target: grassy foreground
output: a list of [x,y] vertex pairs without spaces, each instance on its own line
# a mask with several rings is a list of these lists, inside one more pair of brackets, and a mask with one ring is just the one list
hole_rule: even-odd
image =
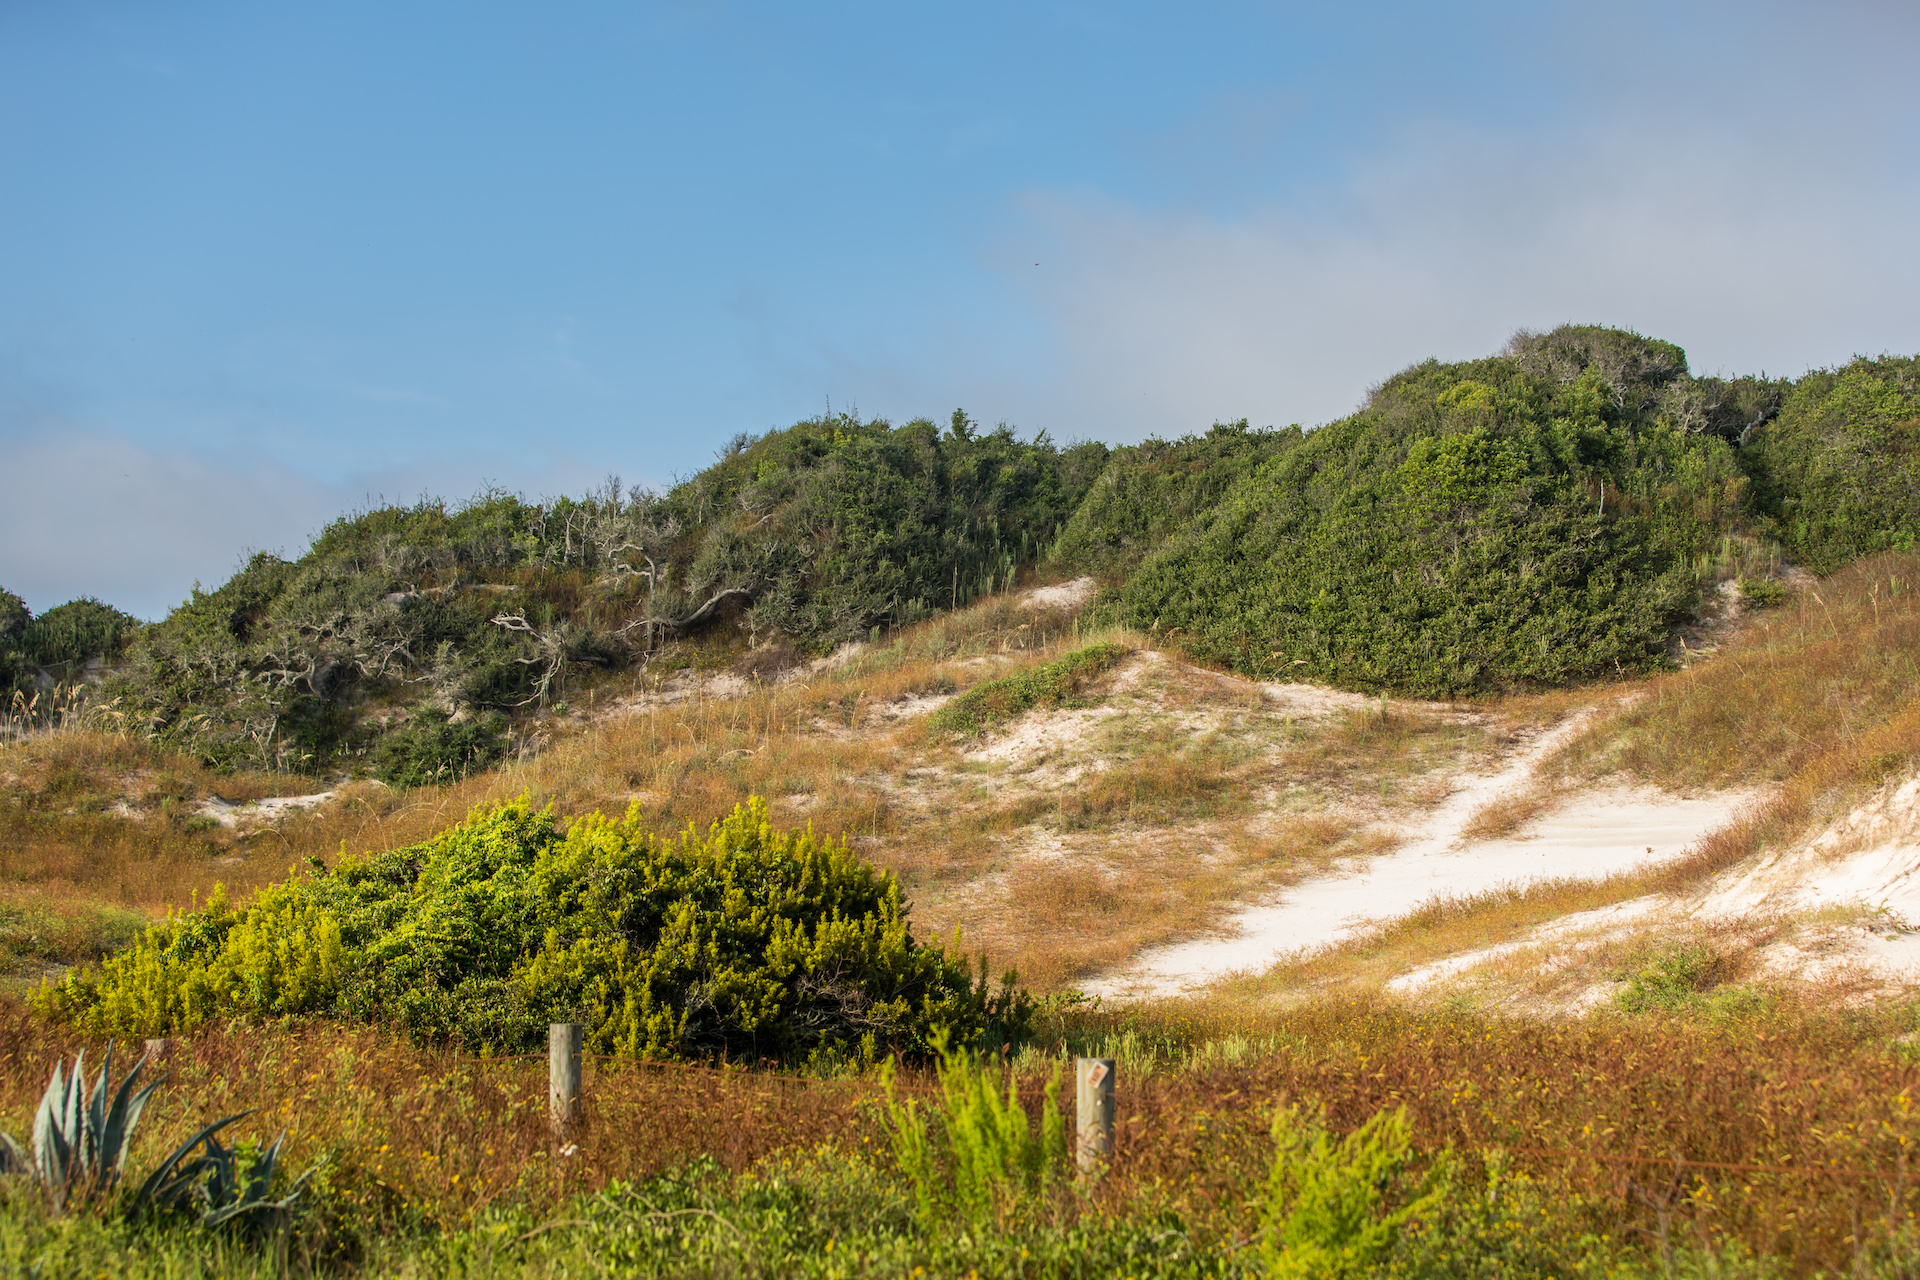
[[[1350,1003],[1229,1025],[1196,1008],[1069,1015],[1011,1064],[1027,1113],[1046,1105],[1043,1086],[1061,1050],[1117,1056],[1120,1076],[1117,1150],[1103,1178],[1008,1182],[975,1207],[936,1197],[929,1213],[896,1149],[879,1082],[591,1061],[587,1118],[574,1146],[555,1152],[545,1124],[545,1063],[537,1058],[480,1059],[411,1045],[381,1030],[312,1023],[205,1029],[177,1043],[128,1168],[140,1171],[205,1117],[257,1106],[241,1136],[288,1134],[289,1167],[320,1166],[309,1199],[279,1231],[247,1240],[183,1226],[124,1226],[108,1216],[57,1218],[16,1179],[0,1195],[0,1271],[21,1275],[1135,1275],[1909,1275],[1920,1258],[1910,1227],[1916,1196],[1913,1010],[1817,1014],[1783,1005],[1742,1020],[1606,1016],[1568,1023],[1514,1022]],[[1364,1266],[1292,1270],[1266,1246],[1289,1231],[1313,1231],[1327,1189],[1345,1189],[1361,1222],[1417,1209]],[[53,1059],[82,1043],[10,1006],[0,1022],[0,1125],[21,1135]],[[1360,1174],[1274,1125],[1284,1107],[1337,1137],[1404,1107],[1407,1148]],[[931,1077],[907,1073],[899,1091],[937,1110]]]

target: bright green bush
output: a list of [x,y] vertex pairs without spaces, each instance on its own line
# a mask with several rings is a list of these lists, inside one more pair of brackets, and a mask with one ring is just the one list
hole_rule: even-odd
[[1703,945],[1686,945],[1648,957],[1641,963],[1624,970],[1617,976],[1625,978],[1626,984],[1615,996],[1615,1006],[1627,1013],[1679,1013],[1707,1006],[1709,995],[1732,977],[1732,967],[1727,957]]
[[1272,1280],[1342,1280],[1380,1275],[1381,1265],[1394,1253],[1403,1229],[1442,1202],[1446,1170],[1443,1162],[1423,1178],[1414,1175],[1410,1128],[1403,1108],[1377,1113],[1356,1131],[1336,1140],[1316,1117],[1291,1106],[1276,1114],[1273,1129],[1276,1152],[1269,1182],[1261,1249]]
[[273,886],[241,910],[219,897],[201,910],[151,928],[137,945],[38,994],[40,1006],[100,1034],[153,1035],[182,1031],[213,1018],[321,1014],[395,1024],[416,1038],[510,1051],[533,1049],[551,1021],[582,1020],[593,1050],[637,1056],[803,1061],[815,1055],[871,1061],[890,1052],[922,1054],[943,1027],[959,1041],[1022,1035],[1033,1006],[1008,973],[994,991],[956,955],[913,939],[898,883],[834,841],[772,828],[758,799],[708,828],[668,839],[647,832],[637,808],[618,821],[592,814],[565,828],[524,800],[475,811],[466,822],[422,844],[351,861],[309,880]]

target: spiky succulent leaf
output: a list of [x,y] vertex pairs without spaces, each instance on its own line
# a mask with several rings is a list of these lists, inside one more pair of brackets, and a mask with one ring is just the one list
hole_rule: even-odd
[[132,1195],[126,1211],[129,1216],[175,1208],[191,1191],[212,1162],[204,1155],[187,1162],[188,1155],[201,1144],[210,1142],[219,1131],[253,1113],[250,1109],[208,1124],[180,1145],[149,1173]]

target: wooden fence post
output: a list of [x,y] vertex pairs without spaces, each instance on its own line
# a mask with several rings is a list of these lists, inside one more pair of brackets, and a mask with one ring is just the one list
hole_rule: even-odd
[[1082,1173],[1093,1173],[1112,1153],[1115,1113],[1114,1096],[1115,1060],[1078,1057],[1075,1062],[1077,1139],[1076,1146],[1077,1164]]
[[553,1136],[557,1144],[567,1141],[579,1117],[581,1096],[581,1068],[584,1027],[578,1023],[557,1023],[550,1025],[549,1046],[550,1088],[550,1113]]

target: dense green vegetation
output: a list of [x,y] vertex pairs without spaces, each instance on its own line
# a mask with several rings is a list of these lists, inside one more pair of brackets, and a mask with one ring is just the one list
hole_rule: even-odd
[[1311,431],[1217,424],[1205,434],[1114,449],[980,430],[960,411],[944,427],[830,416],[729,444],[714,465],[660,493],[620,488],[535,503],[494,491],[459,507],[431,501],[338,519],[295,561],[264,554],[129,640],[130,618],[87,600],[32,618],[0,608],[0,673],[13,689],[124,650],[110,693],[149,731],[219,767],[350,768],[405,786],[482,767],[505,754],[513,725],[599,673],[658,658],[681,640],[816,653],[1005,590],[1025,567],[1100,576],[1105,615],[1170,638],[1198,658],[1258,675],[1308,677],[1352,688],[1446,696],[1657,667],[1706,586],[1739,575],[1759,602],[1779,589],[1723,553],[1734,538],[1824,571],[1873,550],[1910,548],[1920,523],[1920,406],[1916,359],[1869,359],[1791,379],[1692,377],[1680,347],[1623,330],[1571,325],[1517,338],[1498,356],[1450,365],[1427,360],[1386,380],[1356,414]]
[[[1056,535],[1106,461],[1105,446],[1019,442],[1007,428],[981,433],[958,412],[944,431],[924,419],[898,427],[839,416],[732,443],[715,465],[661,495],[609,483],[599,494],[535,503],[493,492],[457,508],[438,502],[374,510],[335,521],[296,562],[260,553],[219,589],[200,592],[139,636],[112,691],[157,734],[218,764],[310,769],[352,761],[402,786],[502,753],[504,721],[481,740],[469,729],[452,742],[442,727],[547,706],[572,680],[636,662],[669,641],[716,627],[816,651],[1002,590]],[[380,744],[390,734],[412,734],[407,748]]]
[[215,1019],[325,1014],[396,1026],[421,1041],[512,1053],[534,1048],[551,1022],[580,1019],[595,1051],[645,1057],[871,1062],[888,1053],[924,1054],[936,1035],[1017,1037],[1032,1007],[1009,973],[995,992],[962,959],[912,939],[899,884],[831,840],[773,831],[758,800],[698,833],[667,840],[644,831],[637,808],[617,822],[593,814],[561,831],[552,815],[521,802],[488,809],[425,843],[317,869],[318,876],[271,887],[237,911],[220,895],[203,909],[152,927],[133,945],[37,996],[48,1010],[99,1034],[176,1034]]
[[1146,555],[1215,506],[1242,479],[1261,464],[1299,444],[1304,437],[1297,426],[1280,431],[1251,429],[1245,419],[1231,424],[1216,424],[1205,434],[1168,442],[1155,439],[1114,451],[1113,458],[1066,525],[1050,554],[1054,562],[1110,579],[1124,579]]
[[1704,414],[1690,424],[1674,409],[1686,381],[1684,358],[1672,346],[1605,330],[1519,339],[1506,356],[1451,365],[1429,361],[1388,379],[1355,415],[1317,430],[1258,469],[1151,557],[1119,593],[1119,612],[1134,624],[1174,635],[1194,654],[1253,673],[1439,696],[1649,667],[1660,662],[1673,628],[1697,602],[1695,560],[1742,517],[1747,486],[1734,450]]
[[1841,369],[1810,372],[1787,393],[1778,416],[1755,431],[1740,455],[1756,481],[1757,524],[1782,542],[1792,557],[1823,574],[1859,557],[1881,550],[1909,551],[1920,536],[1920,358],[1859,359]]
[[88,596],[57,606],[35,619],[19,596],[0,587],[0,699],[32,698],[39,690],[81,678],[90,660],[115,656],[139,624],[136,618]]

